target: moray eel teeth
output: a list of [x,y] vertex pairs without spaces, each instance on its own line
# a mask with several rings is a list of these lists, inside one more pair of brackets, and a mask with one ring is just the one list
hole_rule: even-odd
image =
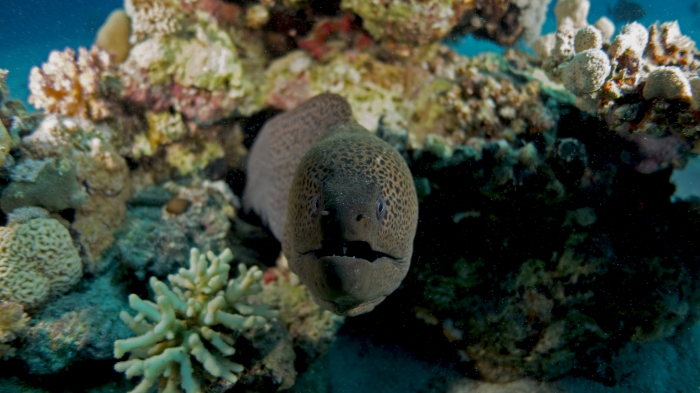
[[311,253],[317,259],[330,256],[344,256],[346,257],[365,260],[369,262],[374,262],[381,258],[387,258],[398,261],[399,259],[387,254],[373,250],[368,242],[364,241],[340,241],[324,240],[322,243],[322,248],[310,251],[306,253],[302,253],[302,255]]

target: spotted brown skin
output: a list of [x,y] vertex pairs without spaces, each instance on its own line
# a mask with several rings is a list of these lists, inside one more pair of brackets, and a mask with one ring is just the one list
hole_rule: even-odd
[[[251,150],[248,170],[249,182],[244,193],[244,207],[252,209],[267,221],[276,237],[282,232],[282,248],[291,269],[309,289],[317,303],[340,315],[357,315],[370,311],[398,287],[409,269],[418,216],[418,201],[410,172],[403,159],[395,149],[353,121],[349,105],[340,96],[325,94],[311,99],[297,108],[273,119],[265,125]],[[284,144],[283,148],[270,147],[274,142]],[[280,152],[286,153],[285,160],[279,160]],[[293,165],[293,175],[288,173]],[[263,196],[261,190],[270,194]]]

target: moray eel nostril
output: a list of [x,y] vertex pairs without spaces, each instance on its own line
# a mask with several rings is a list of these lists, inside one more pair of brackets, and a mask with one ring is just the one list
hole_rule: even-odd
[[370,311],[399,286],[409,268],[418,216],[418,202],[410,171],[402,157],[388,144],[355,122],[349,105],[342,97],[331,94],[322,94],[307,101],[295,109],[277,116],[266,123],[250,150],[247,167],[247,182],[243,198],[244,208],[255,211],[282,243],[283,252],[288,259],[290,268],[309,289],[317,303],[340,315],[357,315]]

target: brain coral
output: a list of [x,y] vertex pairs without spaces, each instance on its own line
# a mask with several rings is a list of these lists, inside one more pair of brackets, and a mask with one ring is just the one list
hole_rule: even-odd
[[139,375],[144,377],[131,393],[145,393],[157,382],[160,392],[178,392],[180,386],[188,393],[202,392],[201,376],[209,380],[223,379],[230,384],[237,382],[237,373],[243,372],[243,366],[227,359],[236,352],[234,347],[236,332],[267,323],[268,318],[275,318],[278,312],[270,310],[265,305],[259,306],[249,304],[243,297],[259,293],[263,290],[260,282],[264,274],[256,267],[247,268],[243,263],[238,266],[239,277],[229,280],[230,261],[234,258],[228,248],[218,256],[210,252],[202,256],[198,250],[193,248],[190,254],[190,269],[181,268],[178,274],[168,276],[170,287],[152,276],[149,284],[157,297],[157,303],[145,301],[133,293],[129,298],[131,308],[137,311],[136,317],[122,311],[119,318],[139,336],[115,342],[115,357],[120,358],[131,351],[130,359],[115,364],[115,370],[125,373],[128,378]]
[[67,229],[55,219],[40,217],[36,217],[23,222],[12,221],[5,227],[0,227],[0,301],[18,302],[30,308],[39,306],[52,296],[65,293],[81,279],[83,267],[80,258]]

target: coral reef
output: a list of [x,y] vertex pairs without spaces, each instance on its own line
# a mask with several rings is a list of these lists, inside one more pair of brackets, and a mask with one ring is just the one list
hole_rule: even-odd
[[109,53],[94,45],[90,50],[80,46],[77,56],[73,49],[68,48],[63,51],[52,51],[47,62],[40,67],[33,67],[30,73],[29,88],[31,92],[28,102],[38,108],[50,113],[89,118],[97,120],[107,117],[110,113],[106,102],[103,97],[103,84],[112,65]]
[[280,311],[277,319],[289,332],[292,337],[296,351],[297,364],[307,365],[321,356],[327,353],[345,319],[327,310],[323,309],[314,302],[308,289],[300,283],[298,277],[290,271],[284,256],[280,256],[276,267],[268,269],[265,273],[265,290],[261,293],[252,297],[261,303],[270,305]]
[[16,355],[16,348],[12,346],[13,341],[24,336],[24,333],[30,320],[28,316],[24,311],[22,304],[14,302],[0,301],[0,360],[6,360]]
[[[187,261],[184,256],[190,248],[196,247],[204,251],[219,250],[229,247],[227,238],[231,225],[229,220],[234,217],[239,205],[238,199],[224,182],[196,181],[185,186],[169,182],[160,187],[152,185],[137,189],[134,195],[129,201],[130,207],[124,224],[116,236],[116,245],[120,255],[121,263],[133,270],[138,278],[145,279],[147,273],[161,277],[186,265]],[[177,210],[174,205],[181,205]]]
[[[457,147],[447,155],[441,144],[418,155],[409,148],[408,157],[414,158],[410,167],[415,177],[429,179],[421,202],[421,213],[434,219],[423,223],[415,242],[415,257],[420,260],[441,262],[427,263],[411,272],[419,279],[415,287],[405,289],[404,296],[415,290],[424,291],[413,302],[429,309],[427,319],[445,334],[462,358],[484,380],[504,382],[527,376],[543,379],[556,378],[575,369],[613,382],[622,376],[611,374],[608,365],[615,351],[628,342],[648,342],[668,337],[694,324],[698,319],[697,255],[688,242],[700,231],[697,201],[671,203],[670,169],[649,174],[637,172],[634,164],[623,161],[626,157],[639,157],[640,147],[610,132],[605,122],[572,111],[560,120],[558,130],[545,132],[543,137],[522,135],[512,144],[496,141]],[[458,244],[450,239],[469,239],[468,246]],[[525,139],[533,142],[515,149]],[[645,282],[643,291],[633,283]]]
[[[609,21],[600,20],[595,24],[606,32],[587,24],[586,18],[589,6],[587,1],[562,0],[557,5],[558,31],[542,37],[535,47],[543,68],[553,80],[561,81],[567,89],[577,96],[576,105],[581,109],[605,119],[610,128],[625,138],[640,145],[643,154],[650,157],[637,165],[638,170],[648,173],[671,166],[678,167],[685,165],[685,156],[690,149],[698,150],[697,123],[694,114],[700,108],[695,102],[693,86],[700,68],[696,46],[689,37],[682,35],[677,21],[652,25],[648,30],[636,22],[623,26],[609,44],[605,43],[611,34]],[[658,154],[659,146],[667,146],[669,153]]]
[[63,157],[72,163],[78,183],[85,185],[90,199],[76,210],[75,218],[71,225],[72,229],[78,232],[78,240],[86,254],[87,270],[95,273],[105,267],[100,264],[101,254],[113,241],[113,234],[123,219],[126,208],[126,201],[130,194],[130,186],[129,171],[125,160],[118,152],[113,143],[117,134],[106,124],[97,125],[86,119],[47,115],[31,134],[22,138],[22,151],[25,157],[37,160],[54,157]]
[[[130,351],[132,355],[129,360],[117,362],[115,370],[126,373],[127,377],[142,375],[143,379],[132,392],[145,392],[157,382],[161,391],[177,391],[180,385],[187,393],[201,391],[203,375],[235,384],[238,380],[237,374],[243,371],[243,366],[227,359],[235,353],[234,346],[235,340],[231,333],[267,323],[269,318],[277,317],[277,312],[269,310],[267,306],[257,306],[249,304],[244,297],[263,291],[260,284],[263,274],[257,267],[247,268],[242,264],[238,266],[239,275],[227,283],[232,255],[227,249],[218,256],[211,252],[201,255],[197,249],[191,249],[189,269],[181,269],[179,273],[168,277],[171,287],[153,277],[149,280],[151,287],[157,295],[157,303],[143,300],[133,293],[129,298],[130,306],[138,313],[135,317],[123,311],[120,317],[126,325],[136,333],[137,337],[115,341],[115,357],[120,358]],[[197,360],[198,364],[193,364],[191,357]]]
[[[236,114],[248,115],[262,107],[255,93],[256,71],[261,68],[259,60],[243,57],[233,37],[219,27],[209,15],[198,11],[195,22],[183,27],[183,34],[173,34],[157,35],[136,43],[131,50],[129,58],[119,67],[119,75],[124,88],[123,95],[128,101],[145,105],[156,111],[172,108],[179,112],[188,120],[200,125],[209,125],[223,118]],[[250,57],[255,51],[246,51]]]
[[[557,117],[555,108],[546,106],[540,96],[541,84],[536,81],[524,86],[514,83],[509,69],[501,57],[485,54],[469,59],[443,47],[436,52],[435,57],[427,62],[427,69],[410,64],[394,64],[381,62],[367,53],[341,52],[328,63],[314,62],[312,57],[303,52],[293,52],[273,62],[266,72],[267,82],[263,89],[267,103],[281,109],[291,109],[308,98],[325,91],[339,94],[347,99],[358,122],[371,131],[376,131],[382,123],[407,130],[412,144],[421,146],[429,134],[449,139],[450,144],[464,143],[469,137],[503,137],[513,141],[513,135],[524,132],[537,133],[554,127]],[[405,92],[414,92],[408,98]]]
[[44,217],[28,215],[28,221],[10,221],[8,225],[0,228],[0,300],[20,303],[28,308],[37,308],[52,297],[65,293],[81,279],[83,271],[81,260],[68,231],[58,220]]
[[540,35],[545,19],[550,0],[501,0],[497,1],[475,0],[471,10],[465,13],[450,35],[455,35],[470,33],[479,38],[489,39],[502,45],[510,46],[515,44],[522,37],[527,43],[531,43]]
[[111,360],[113,356],[113,341],[130,337],[131,332],[118,318],[119,312],[127,307],[125,286],[113,284],[117,277],[115,268],[94,279],[84,280],[69,293],[50,301],[38,312],[32,316],[32,323],[25,331],[25,343],[18,351],[18,356],[24,363],[31,374],[40,375],[59,373],[69,369],[74,364],[82,361]]
[[363,27],[370,33],[372,37],[380,42],[388,52],[400,55],[410,55],[417,47],[438,41],[448,34],[451,29],[455,26],[465,12],[474,7],[474,0],[445,0],[430,2],[424,2],[413,0],[406,1],[392,0],[373,1],[359,0],[342,0],[341,8],[349,10],[360,16],[363,22]]
[[67,209],[79,209],[89,198],[84,186],[77,181],[74,169],[69,161],[65,159],[46,158],[42,160],[27,159],[15,166],[10,174],[11,183],[3,190],[0,199],[0,208],[7,214],[17,208],[34,206],[43,208],[51,212],[57,212]]

